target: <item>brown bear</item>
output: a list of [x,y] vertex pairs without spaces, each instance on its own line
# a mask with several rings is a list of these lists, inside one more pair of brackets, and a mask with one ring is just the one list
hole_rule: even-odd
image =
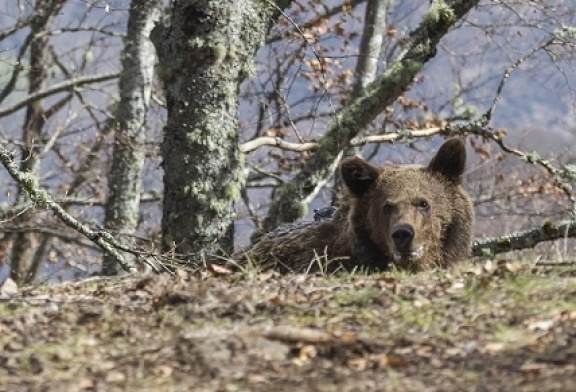
[[357,157],[346,158],[341,164],[340,169],[346,191],[333,215],[305,224],[267,234],[251,248],[233,255],[240,263],[253,262],[266,268],[274,267],[284,272],[299,272],[320,269],[333,271],[342,266],[348,270],[359,267],[380,270],[394,267],[415,271],[439,266],[444,267],[470,256],[472,228],[474,213],[471,201],[461,184],[466,161],[466,149],[461,139],[453,138],[444,143],[427,167],[409,166],[375,167]]

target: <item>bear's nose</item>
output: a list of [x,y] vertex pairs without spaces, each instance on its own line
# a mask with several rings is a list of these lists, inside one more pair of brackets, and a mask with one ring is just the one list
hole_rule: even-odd
[[396,227],[392,233],[392,238],[398,251],[401,252],[410,252],[411,244],[415,234],[414,230],[412,226],[407,224],[405,224]]

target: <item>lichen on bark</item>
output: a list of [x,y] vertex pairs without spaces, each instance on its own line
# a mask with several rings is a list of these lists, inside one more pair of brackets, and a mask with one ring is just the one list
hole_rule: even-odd
[[261,46],[273,16],[278,10],[269,3],[257,0],[175,0],[172,5],[170,25],[158,27],[151,35],[158,52],[162,78],[166,89],[168,117],[162,149],[165,193],[162,228],[163,234],[163,249],[194,263],[201,261],[204,255],[232,251],[233,241],[234,205],[243,185],[243,158],[238,148],[237,97],[240,82],[253,70],[253,58],[257,49]]

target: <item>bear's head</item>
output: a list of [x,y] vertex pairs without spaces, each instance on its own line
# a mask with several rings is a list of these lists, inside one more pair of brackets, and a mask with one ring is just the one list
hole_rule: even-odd
[[378,250],[379,257],[388,260],[375,260],[376,264],[392,262],[399,267],[415,270],[442,264],[443,239],[454,215],[454,197],[459,188],[466,161],[466,151],[463,142],[456,138],[446,141],[426,167],[407,166],[378,168],[357,157],[348,158],[341,163],[341,175],[350,195],[350,217],[352,228],[359,241],[364,241],[370,246]]

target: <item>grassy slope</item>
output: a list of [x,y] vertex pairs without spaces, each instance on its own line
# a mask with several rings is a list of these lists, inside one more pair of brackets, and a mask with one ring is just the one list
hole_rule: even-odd
[[309,390],[326,391],[571,391],[576,390],[576,269],[555,267],[548,271],[508,264],[464,267],[448,271],[434,271],[411,275],[394,272],[382,275],[304,276],[278,276],[250,272],[218,278],[205,273],[107,279],[23,290],[0,303],[0,390],[195,391]]

